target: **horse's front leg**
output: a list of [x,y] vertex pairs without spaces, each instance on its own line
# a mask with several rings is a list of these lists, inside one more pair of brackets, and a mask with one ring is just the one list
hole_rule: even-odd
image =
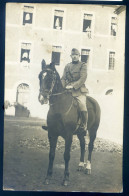
[[84,170],[84,166],[85,162],[84,164],[85,152],[85,140],[84,135],[79,133],[78,135],[77,133],[78,138],[80,142],[80,152],[81,150],[80,158],[80,162],[78,166],[78,171],[80,171]]
[[52,176],[53,170],[53,164],[55,156],[55,153],[57,141],[58,137],[56,136],[52,137],[54,136],[49,136],[50,149],[49,154],[49,163],[48,167],[47,174],[45,181],[46,182],[44,183],[48,185]]
[[68,185],[69,177],[69,167],[70,153],[72,141],[72,135],[71,134],[67,136],[66,135],[65,142],[65,150],[64,154],[65,166],[64,176],[63,185],[66,186]]
[[91,174],[91,157],[94,146],[94,142],[96,137],[96,130],[94,127],[92,130],[91,129],[89,133],[90,137],[90,141],[88,147],[88,159],[86,164],[85,173],[87,174]]

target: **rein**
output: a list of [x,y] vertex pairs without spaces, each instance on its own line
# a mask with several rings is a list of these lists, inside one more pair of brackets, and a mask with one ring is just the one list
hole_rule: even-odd
[[62,114],[67,115],[69,113],[73,105],[73,99],[72,97],[72,101],[71,105],[68,110],[64,113]]
[[50,96],[54,96],[61,95],[65,93],[65,91],[64,91],[60,93],[51,94]]
[[54,96],[61,95],[67,92],[71,92],[71,90],[65,89],[63,92],[51,94],[50,96]]

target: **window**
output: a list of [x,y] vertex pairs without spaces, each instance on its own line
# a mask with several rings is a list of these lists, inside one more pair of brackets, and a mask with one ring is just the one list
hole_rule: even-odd
[[56,65],[60,65],[60,61],[61,51],[61,46],[53,46],[52,49],[52,60],[50,60],[56,64]]
[[54,21],[53,28],[58,30],[62,30],[63,26],[63,21],[64,11],[62,10],[55,10],[54,13]]
[[31,47],[31,43],[22,43],[21,46],[21,51],[20,62],[25,63],[30,63],[30,57]]
[[87,63],[89,63],[90,49],[82,49],[81,52],[81,61]]
[[34,7],[30,6],[24,6],[23,17],[23,22],[22,23],[23,25],[32,24],[33,20],[33,13]]
[[105,95],[112,95],[113,93],[113,89],[110,89],[106,91]]
[[112,36],[116,36],[117,28],[117,18],[115,17],[111,17],[111,34]]
[[87,14],[85,13],[83,17],[83,32],[85,32],[87,34],[88,38],[91,38],[92,28],[92,24],[93,14]]
[[109,54],[109,70],[114,70],[115,62],[115,52],[110,51]]

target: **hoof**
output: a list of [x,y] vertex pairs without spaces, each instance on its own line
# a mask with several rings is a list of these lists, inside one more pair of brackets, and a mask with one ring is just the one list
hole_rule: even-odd
[[45,180],[44,184],[47,185],[49,185],[50,182],[49,179],[45,179]]
[[77,172],[78,171],[83,171],[84,169],[85,163],[84,162],[80,162],[78,166]]
[[68,186],[68,180],[64,180],[62,184],[64,185],[62,186]]
[[91,169],[85,169],[85,174],[90,175],[91,173]]
[[78,166],[77,171],[83,171],[84,169],[84,167],[82,166]]

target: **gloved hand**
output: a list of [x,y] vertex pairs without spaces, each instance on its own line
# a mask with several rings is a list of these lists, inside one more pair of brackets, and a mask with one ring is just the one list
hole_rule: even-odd
[[73,86],[72,85],[68,85],[67,87],[66,85],[66,89],[73,89]]

